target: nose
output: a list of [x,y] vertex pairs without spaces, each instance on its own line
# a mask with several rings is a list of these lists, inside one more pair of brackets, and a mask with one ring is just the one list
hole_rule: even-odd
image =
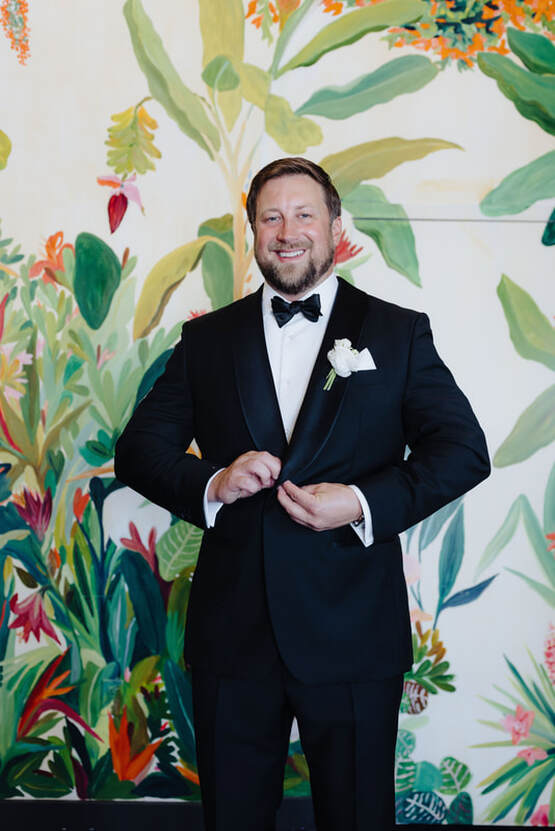
[[296,225],[294,217],[286,217],[284,216],[280,225],[278,229],[278,233],[277,238],[281,241],[286,241],[292,238],[294,238]]

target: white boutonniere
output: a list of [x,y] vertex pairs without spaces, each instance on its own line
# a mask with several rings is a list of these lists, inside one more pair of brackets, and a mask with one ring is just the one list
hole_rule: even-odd
[[361,352],[353,348],[349,339],[336,339],[334,343],[334,347],[328,352],[327,357],[333,367],[329,372],[323,389],[326,391],[330,389],[337,375],[344,377],[350,376],[354,371],[377,369],[368,348],[364,348]]

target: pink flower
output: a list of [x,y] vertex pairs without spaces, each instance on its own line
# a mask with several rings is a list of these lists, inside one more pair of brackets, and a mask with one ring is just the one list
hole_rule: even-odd
[[35,637],[38,643],[40,636],[41,630],[51,637],[59,643],[59,640],[53,627],[47,616],[45,611],[41,592],[37,591],[19,603],[17,593],[10,600],[10,611],[17,616],[8,627],[14,629],[23,626],[23,641],[28,642],[31,632]]
[[545,649],[545,662],[548,674],[552,684],[555,684],[555,628],[551,623],[546,640]]
[[530,767],[537,761],[541,761],[547,758],[548,755],[546,751],[540,748],[536,747],[523,749],[517,753],[517,756],[525,760]]
[[418,607],[415,607],[410,610],[410,619],[411,623],[422,622],[427,622],[433,620],[433,616],[428,613]]
[[403,555],[403,565],[405,580],[408,586],[416,582],[420,579],[420,566],[416,558],[408,554]]
[[40,541],[43,541],[51,518],[52,510],[52,497],[50,488],[47,489],[43,499],[38,493],[32,493],[25,487],[23,493],[16,495],[13,499],[16,509],[21,517],[32,529]]
[[531,818],[531,825],[536,826],[549,827],[549,806],[547,803],[538,807],[534,813]]
[[504,727],[511,732],[511,739],[513,744],[518,744],[521,739],[528,737],[535,715],[533,711],[526,711],[518,704],[514,715],[507,715],[501,722]]

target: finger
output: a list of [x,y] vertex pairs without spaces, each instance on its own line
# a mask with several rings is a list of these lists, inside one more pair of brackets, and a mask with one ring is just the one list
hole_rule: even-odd
[[303,508],[309,513],[313,513],[316,507],[317,503],[316,497],[303,487],[296,486],[295,484],[288,480],[283,483],[283,487],[288,497]]
[[280,485],[277,490],[277,498],[281,505],[291,518],[303,525],[310,527],[311,517],[309,513],[297,502],[290,497],[285,489],[285,487]]
[[276,479],[271,468],[262,460],[259,458],[251,459],[244,465],[243,471],[258,478],[263,487],[270,487],[275,483]]
[[281,471],[281,460],[277,457],[271,454],[267,451],[262,451],[259,455],[260,460],[267,466],[274,480],[277,479]]

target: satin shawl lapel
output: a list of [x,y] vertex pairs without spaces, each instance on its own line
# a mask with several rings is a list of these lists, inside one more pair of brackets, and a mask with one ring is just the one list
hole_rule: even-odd
[[244,417],[255,446],[260,451],[266,450],[282,459],[287,443],[286,437],[281,417],[266,347],[262,317],[261,288],[241,302],[238,311],[237,326],[232,336],[236,381]]
[[367,311],[367,304],[361,301],[360,294],[353,291],[350,285],[340,278],[335,302],[313,370],[306,393],[291,439],[280,477],[281,481],[299,475],[315,458],[322,448],[339,414],[349,379],[337,377],[329,390],[324,391],[323,387],[331,366],[327,357],[328,351],[333,348],[335,339],[348,338],[355,348],[359,341],[361,328]]

